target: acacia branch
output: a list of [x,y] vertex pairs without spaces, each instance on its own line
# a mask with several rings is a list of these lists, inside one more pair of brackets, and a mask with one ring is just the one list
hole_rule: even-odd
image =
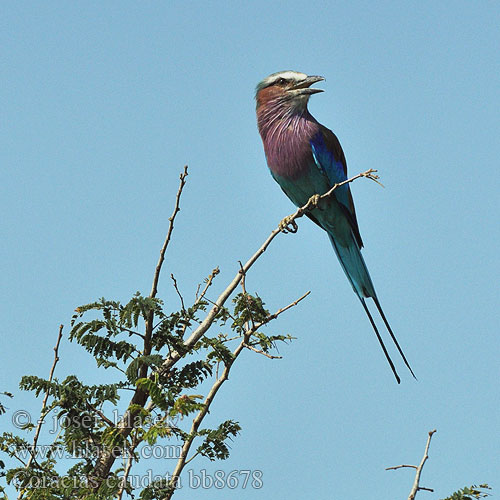
[[436,429],[433,430],[428,432],[428,437],[423,457],[419,465],[417,466],[404,464],[396,466],[386,468],[386,470],[396,470],[402,468],[412,468],[416,469],[415,479],[410,493],[407,500],[414,500],[418,491],[423,490],[433,492],[433,489],[419,486],[420,479],[423,467],[428,458],[428,452],[432,436],[436,431]]
[[203,404],[203,408],[198,413],[193,420],[189,434],[183,445],[180,456],[168,484],[170,489],[165,498],[165,500],[170,500],[175,491],[175,488],[179,480],[180,475],[187,462],[187,457],[192,444],[197,434],[197,432],[204,418],[209,411],[210,406],[218,391],[222,385],[228,378],[231,367],[244,348],[244,341],[242,341],[233,352],[232,359],[225,363],[225,368],[222,374],[215,382],[207,395]]
[[[176,197],[172,214],[169,219],[169,225],[154,274],[150,298],[156,298],[158,284],[161,271],[165,258],[165,254],[172,236],[176,216],[180,210],[180,201],[188,173],[187,164],[179,177],[180,181]],[[105,450],[100,456],[91,474],[94,490],[97,491],[106,477],[107,477],[116,458],[116,450]],[[151,311],[145,321],[145,326],[144,345],[142,355],[146,356],[150,354],[152,349],[152,345],[151,340],[153,331],[154,317],[153,311]],[[129,435],[133,428],[133,422],[134,416],[137,412],[127,410],[116,427],[118,428],[122,437],[125,438]],[[130,401],[129,405],[140,406],[144,406],[149,396],[142,388],[135,388],[133,396]],[[139,370],[139,378],[145,378],[148,373],[148,366],[144,363]]]
[[[189,351],[211,327],[219,311],[240,283],[242,278],[251,268],[267,249],[276,236],[284,230],[281,223],[270,234],[259,248],[238,271],[225,290],[221,293],[204,319],[184,342],[183,352]],[[369,169],[333,186],[330,190],[322,195],[312,196],[304,206],[299,208],[291,215],[286,218],[288,225],[303,216],[317,206],[318,202],[331,196],[335,190],[342,186],[350,183],[359,178],[364,177],[377,182],[378,177],[373,169]],[[187,173],[187,165],[180,175],[180,183],[176,198],[173,214],[169,219],[170,223],[166,239],[160,253],[160,257],[156,268],[150,298],[156,297],[158,282],[166,250],[171,237],[175,217],[180,209],[179,204]],[[108,474],[116,458],[111,451],[102,453],[92,473],[92,480],[96,486],[96,492]],[[123,438],[127,437],[133,429],[133,422],[134,412],[127,409],[117,426]],[[183,356],[177,351],[171,351],[158,371],[162,373],[168,372]],[[151,338],[153,327],[153,317],[146,322],[146,332],[144,344],[144,355],[151,354]],[[144,406],[148,398],[148,394],[137,388],[129,405],[135,405]],[[209,279],[204,291],[198,299],[201,300],[211,283]],[[146,364],[141,370],[140,377],[145,377],[147,373],[142,373],[142,370],[147,370]],[[242,350],[246,341],[246,336],[240,346]],[[215,276],[214,272],[211,278]]]
[[[205,318],[185,342],[184,345],[187,350],[192,348],[211,326],[219,310],[240,283],[242,276],[246,274],[258,259],[267,249],[276,236],[282,231],[281,223],[277,228],[273,230],[261,246],[250,258],[240,269],[227,287],[219,296],[214,305]],[[320,196],[312,196],[304,206],[299,208],[291,215],[285,218],[289,224],[302,216],[315,207],[319,201],[327,198],[332,195],[335,190],[342,186],[352,182],[358,178],[365,177],[375,181],[378,179],[374,169],[370,169],[333,186],[329,191]],[[176,350],[170,354],[161,367],[161,371],[167,371],[182,357]]]
[[[165,258],[165,254],[173,232],[175,219],[180,209],[180,201],[183,190],[186,183],[186,178],[188,174],[187,164],[179,177],[180,180],[173,211],[169,219],[169,225],[166,237],[160,252],[159,258],[154,275],[150,298],[155,298],[157,293],[157,287],[163,263]],[[144,346],[142,354],[146,356],[150,354],[152,349],[151,341],[153,330],[154,314],[151,310],[145,322],[145,327]],[[131,403],[132,404],[144,405],[148,396],[143,390],[138,388],[135,393]],[[145,364],[140,367],[139,374],[139,378],[146,378],[148,371],[148,366]],[[176,282],[174,278],[174,283],[177,290]]]
[[403,465],[394,466],[386,468],[385,470],[396,470],[402,468],[411,468],[418,469],[418,466],[405,464],[401,464]]
[[[228,378],[229,373],[232,366],[245,347],[255,352],[263,355],[271,359],[281,359],[281,356],[273,356],[263,351],[256,349],[248,343],[256,328],[276,318],[285,311],[295,306],[311,293],[308,292],[290,304],[280,309],[269,317],[265,322],[252,326],[252,329],[246,331],[241,342],[233,352],[231,360],[225,362],[225,368],[221,376],[217,379],[206,397],[202,408],[194,419],[188,436],[182,448],[180,456],[169,483],[170,490],[164,500],[169,500],[175,491],[175,487],[179,480],[180,475],[184,467],[196,457],[200,452],[196,452],[191,458],[187,459],[189,451],[198,431],[200,425],[206,415],[209,411],[211,404],[221,386]],[[244,293],[246,293],[244,275],[242,276],[241,283]]]
[[111,427],[115,427],[115,425],[113,421],[108,418],[105,414],[96,407],[89,402],[87,401],[86,403],[88,408],[89,408],[97,414],[107,425]]
[[252,334],[260,328],[265,325],[277,318],[280,315],[289,309],[295,306],[304,299],[312,292],[308,291],[300,297],[293,302],[282,308],[270,315],[263,321],[252,327],[251,331],[246,331],[246,339],[243,346],[249,349],[270,359],[282,359],[282,356],[271,355],[265,351],[257,349],[253,345],[248,342]]

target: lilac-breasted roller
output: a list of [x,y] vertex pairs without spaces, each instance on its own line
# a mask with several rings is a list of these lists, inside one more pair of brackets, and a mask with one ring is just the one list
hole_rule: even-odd
[[[333,132],[319,123],[308,111],[307,106],[310,95],[323,91],[309,86],[325,79],[319,76],[310,76],[296,71],[283,71],[271,75],[261,81],[256,88],[257,114],[258,128],[263,142],[266,158],[271,174],[284,192],[297,207],[305,205],[312,196],[325,194],[334,184],[347,180],[347,164],[339,140]],[[322,201],[307,215],[327,233],[342,267],[357,296],[360,300],[374,330],[381,347],[398,383],[400,379],[366,303],[366,298],[372,298],[390,335],[410,372],[415,376],[383,312],[361,252],[363,246],[349,184],[336,189],[328,199]]]

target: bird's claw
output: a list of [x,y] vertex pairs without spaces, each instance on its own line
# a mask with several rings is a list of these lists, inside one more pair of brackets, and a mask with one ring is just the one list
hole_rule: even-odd
[[308,201],[308,206],[310,203],[310,207],[313,208],[317,208],[320,200],[320,195],[318,194],[314,194],[313,197],[312,195]]
[[292,216],[287,216],[279,223],[279,227],[280,231],[286,234],[287,233],[296,233],[298,230],[298,226],[294,219],[293,220]]

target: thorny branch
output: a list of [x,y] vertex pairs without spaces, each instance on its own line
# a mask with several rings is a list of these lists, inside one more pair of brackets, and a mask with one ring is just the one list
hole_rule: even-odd
[[414,500],[418,491],[423,490],[433,492],[434,490],[430,488],[423,487],[419,486],[422,470],[425,463],[428,458],[428,452],[432,436],[436,431],[436,429],[433,430],[428,432],[428,437],[423,457],[419,465],[417,466],[404,464],[396,466],[386,468],[386,470],[396,470],[402,468],[412,468],[416,469],[414,484],[408,497],[408,500]]
[[[270,234],[260,247],[238,271],[235,276],[223,292],[219,296],[206,316],[185,341],[183,352],[190,351],[212,325],[216,318],[217,314],[234,291],[245,275],[269,246],[274,239],[283,229],[283,220]],[[330,190],[321,196],[315,194],[304,206],[299,208],[291,215],[285,218],[287,224],[296,225],[295,220],[303,216],[309,211],[316,207],[318,202],[329,197],[338,188],[362,177],[378,182],[377,170],[369,169],[333,186]],[[156,297],[159,277],[167,248],[173,231],[175,217],[179,211],[180,198],[185,184],[188,173],[186,165],[180,176],[180,183],[172,215],[169,219],[169,226],[166,238],[160,253],[159,260],[155,271],[150,298]],[[94,469],[92,476],[96,492],[108,474],[116,458],[111,451],[102,453],[99,460]],[[134,412],[128,409],[116,426],[124,439],[132,432]],[[158,371],[162,373],[168,372],[182,357],[178,351],[171,351]],[[146,333],[144,341],[144,356],[151,353],[151,338],[153,327],[153,316],[146,323]],[[137,405],[144,407],[149,395],[139,388],[135,392],[130,402],[136,409]],[[208,407],[220,386],[227,377],[229,371],[228,366],[216,383],[207,397]],[[201,300],[204,296],[214,277],[218,273],[218,269],[209,278],[203,291],[197,300]],[[242,342],[237,348],[239,354],[250,337],[245,334]],[[140,378],[147,377],[147,364],[141,368]],[[272,318],[261,324],[269,322]]]

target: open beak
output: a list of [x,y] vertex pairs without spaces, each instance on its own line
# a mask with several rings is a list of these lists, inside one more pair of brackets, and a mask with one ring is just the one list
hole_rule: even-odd
[[293,92],[296,95],[311,95],[317,93],[323,92],[323,89],[310,88],[311,85],[320,81],[324,81],[326,79],[321,76],[309,76],[292,87],[289,92]]

